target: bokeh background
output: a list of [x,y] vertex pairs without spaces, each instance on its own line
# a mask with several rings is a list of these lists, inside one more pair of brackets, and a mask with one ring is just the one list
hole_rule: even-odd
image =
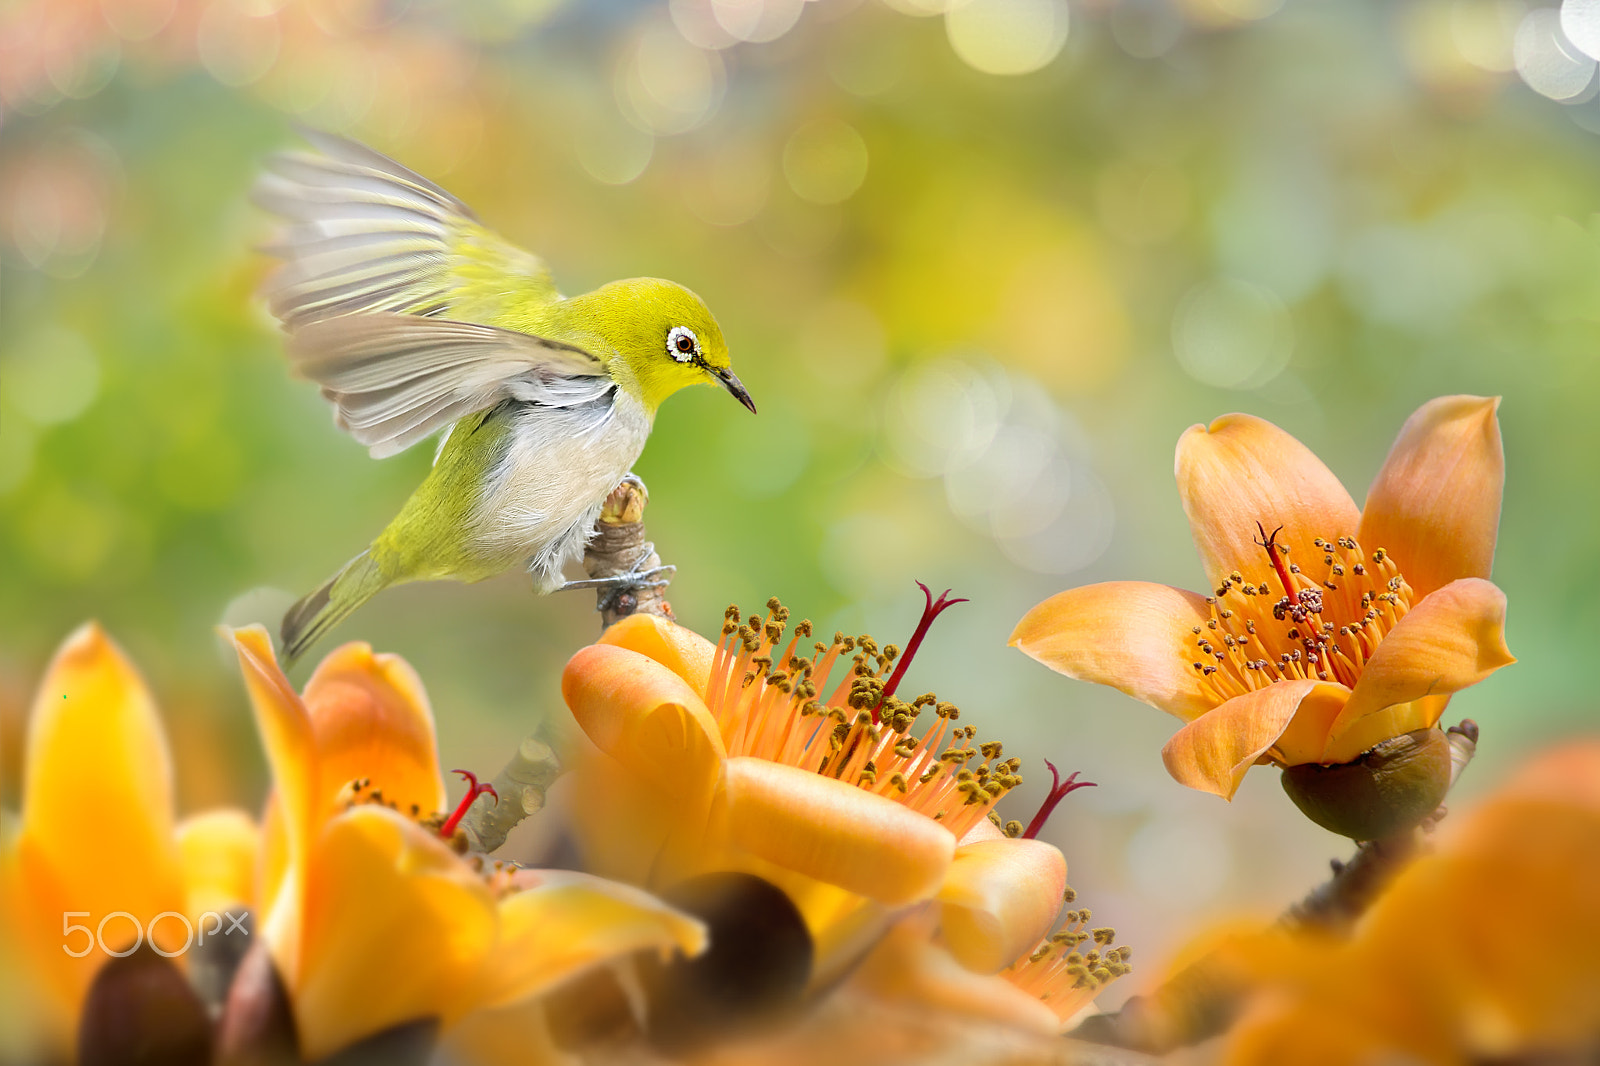
[[[239,683],[212,627],[271,616],[365,545],[424,474],[427,446],[380,464],[335,430],[313,387],[288,378],[275,327],[256,300],[266,222],[247,202],[253,174],[299,123],[355,135],[454,190],[505,235],[545,255],[568,293],[631,274],[667,275],[701,292],[720,317],[760,417],[706,388],[668,402],[638,469],[652,490],[649,531],[679,574],[670,594],[682,621],[710,632],[731,600],[753,608],[774,593],[819,624],[904,641],[921,605],[914,578],[971,598],[938,623],[907,686],[937,690],[1035,771],[1006,814],[1026,819],[1047,757],[1100,783],[1068,800],[1050,828],[1084,900],[1138,950],[1143,977],[1201,922],[1244,912],[1271,913],[1312,886],[1348,845],[1302,820],[1264,770],[1229,805],[1169,781],[1158,751],[1176,723],[1119,695],[1060,679],[1005,646],[1024,609],[1071,583],[1138,577],[1194,587],[1202,580],[1171,478],[1172,447],[1185,426],[1237,409],[1274,419],[1319,451],[1359,498],[1408,412],[1448,391],[1501,395],[1509,477],[1495,578],[1510,595],[1509,639],[1522,662],[1457,698],[1449,715],[1480,720],[1485,741],[1460,791],[1478,793],[1534,745],[1594,726],[1600,369],[1600,3],[1542,6],[1498,0],[681,0],[13,0],[0,14],[0,798],[14,809],[25,706],[52,647],[81,619],[99,617],[146,670],[173,731],[182,809],[260,801],[264,777]],[[559,667],[598,627],[587,594],[534,599],[521,575],[477,585],[418,585],[387,593],[336,634],[406,655],[430,685],[445,764],[494,773],[523,734],[560,710]]]

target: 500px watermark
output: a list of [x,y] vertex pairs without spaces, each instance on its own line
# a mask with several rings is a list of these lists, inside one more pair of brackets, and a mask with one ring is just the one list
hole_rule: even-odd
[[[113,957],[124,957],[131,954],[148,940],[151,949],[168,958],[184,954],[193,946],[203,945],[207,937],[226,936],[237,932],[245,936],[251,934],[248,927],[249,911],[242,910],[237,913],[208,911],[201,913],[197,924],[180,912],[168,911],[157,914],[146,923],[141,923],[138,917],[126,911],[114,911],[103,916],[94,927],[73,920],[92,917],[88,911],[67,911],[62,914],[63,951],[69,956],[81,958],[96,950]],[[116,944],[125,943],[117,934],[123,931],[123,923],[132,928],[133,940],[119,951],[107,946],[106,933],[109,924]],[[171,947],[171,935],[180,925],[185,935],[180,947]],[[157,928],[163,924],[167,935],[160,938],[165,944],[157,942]],[[74,934],[81,934],[81,949],[74,946]]]

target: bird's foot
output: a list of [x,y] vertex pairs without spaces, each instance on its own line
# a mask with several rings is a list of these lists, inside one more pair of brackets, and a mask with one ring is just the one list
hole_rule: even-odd
[[598,599],[597,609],[603,612],[615,606],[618,599],[625,595],[630,595],[639,590],[666,588],[677,569],[674,565],[667,564],[641,569],[642,564],[656,552],[653,543],[646,543],[643,550],[629,570],[624,573],[566,582],[555,591],[584,590],[602,590],[606,593]]

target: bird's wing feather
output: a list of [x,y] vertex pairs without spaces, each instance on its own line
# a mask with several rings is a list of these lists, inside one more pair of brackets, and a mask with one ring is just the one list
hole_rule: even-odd
[[370,148],[339,137],[308,130],[303,133],[317,151],[276,155],[255,188],[255,201],[284,220],[279,238],[265,250],[285,261],[266,286],[271,310],[289,328],[345,314],[380,311],[425,315],[446,313],[484,277],[496,278],[499,292],[509,283],[540,298],[557,296],[547,268],[538,257],[508,243],[481,225],[469,208],[440,187]]
[[508,398],[550,407],[569,407],[604,399],[615,385],[597,358],[582,349],[557,341],[481,324],[389,313],[370,313],[315,321],[291,332],[287,350],[299,373],[321,385],[324,396],[335,406],[335,423],[367,447],[376,459],[396,454],[442,427]]

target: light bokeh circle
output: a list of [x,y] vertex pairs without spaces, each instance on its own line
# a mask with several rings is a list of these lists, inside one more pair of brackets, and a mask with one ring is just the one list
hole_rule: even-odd
[[945,26],[951,44],[957,55],[970,66],[985,73],[1000,75],[1021,75],[1041,69],[1055,59],[1065,45],[1069,29],[1069,11],[1065,0],[966,0],[950,6],[945,15]]

